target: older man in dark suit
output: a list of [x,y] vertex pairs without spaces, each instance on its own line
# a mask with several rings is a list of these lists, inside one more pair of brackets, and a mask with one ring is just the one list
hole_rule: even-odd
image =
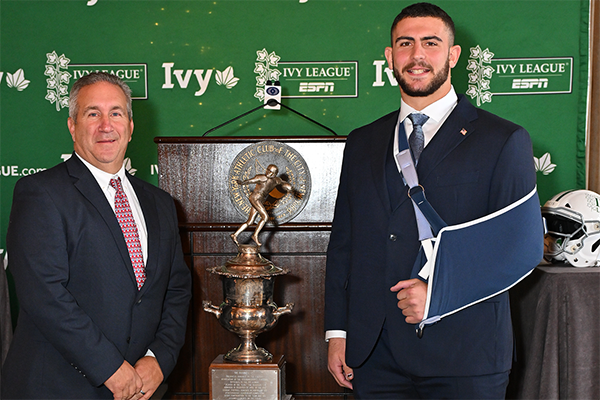
[[74,142],[74,153],[69,160],[43,172],[22,179],[16,184],[7,237],[10,267],[15,279],[20,311],[12,345],[2,370],[2,398],[79,399],[148,399],[174,367],[183,342],[191,290],[190,272],[183,259],[174,204],[170,196],[159,189],[128,174],[124,168],[124,156],[133,131],[130,90],[119,78],[105,73],[95,73],[78,79],[71,91],[68,126]]
[[452,225],[483,217],[520,199],[535,188],[535,175],[531,142],[528,133],[521,127],[472,106],[464,96],[457,96],[451,84],[450,72],[459,59],[461,48],[454,44],[454,25],[451,18],[437,6],[421,2],[405,8],[396,18],[391,29],[392,44],[384,53],[399,83],[401,95],[400,109],[352,132],[347,140],[327,260],[325,325],[329,346],[329,369],[340,385],[354,389],[354,396],[361,399],[472,398],[503,398],[508,381],[513,347],[508,296],[506,292],[454,314],[428,328],[420,340],[415,333],[415,324],[423,319],[428,283],[411,273],[420,247],[415,211],[396,158],[401,142],[409,142],[419,180],[430,203],[445,222]]

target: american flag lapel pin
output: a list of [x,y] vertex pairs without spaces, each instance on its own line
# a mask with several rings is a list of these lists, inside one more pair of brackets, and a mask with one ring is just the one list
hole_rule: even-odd
[[463,136],[466,135],[467,131],[464,127],[460,132]]

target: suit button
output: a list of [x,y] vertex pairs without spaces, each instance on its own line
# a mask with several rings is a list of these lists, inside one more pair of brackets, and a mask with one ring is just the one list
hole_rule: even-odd
[[391,234],[390,233],[389,238],[391,241],[395,241],[397,240],[397,236],[395,234]]
[[126,341],[129,345],[131,339],[129,336]]

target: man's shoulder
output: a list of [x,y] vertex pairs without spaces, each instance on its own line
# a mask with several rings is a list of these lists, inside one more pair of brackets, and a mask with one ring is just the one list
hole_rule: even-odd
[[389,113],[366,125],[360,127],[353,130],[348,136],[347,142],[352,143],[357,141],[360,142],[369,142],[381,140],[381,138],[387,137],[394,132],[394,130],[398,118],[399,110],[394,111]]
[[459,95],[459,101],[457,106],[454,111],[460,113],[471,121],[475,125],[483,126],[497,130],[495,131],[513,132],[518,129],[522,128],[520,125],[500,116],[473,105],[470,102],[464,95]]
[[477,121],[481,124],[489,125],[496,128],[500,130],[504,130],[513,131],[522,127],[516,123],[488,111],[478,108],[477,109],[478,117]]
[[60,182],[68,182],[68,171],[65,162],[62,162],[52,167],[38,172],[33,174],[22,177],[18,180],[17,185],[42,185],[46,184],[50,185],[54,185]]

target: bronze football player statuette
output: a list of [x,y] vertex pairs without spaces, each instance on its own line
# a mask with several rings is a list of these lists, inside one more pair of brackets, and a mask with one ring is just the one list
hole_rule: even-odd
[[269,216],[264,204],[270,192],[277,187],[281,188],[286,192],[294,191],[295,195],[300,197],[303,195],[295,191],[290,183],[286,182],[277,176],[278,172],[278,166],[271,164],[266,169],[265,174],[258,174],[252,178],[243,181],[237,180],[238,185],[245,185],[256,184],[248,199],[252,206],[247,219],[237,230],[236,232],[230,235],[234,242],[239,245],[237,238],[239,234],[249,227],[254,221],[259,214],[261,218],[252,236],[253,241],[259,246],[261,246],[258,237],[259,234],[268,220]]

